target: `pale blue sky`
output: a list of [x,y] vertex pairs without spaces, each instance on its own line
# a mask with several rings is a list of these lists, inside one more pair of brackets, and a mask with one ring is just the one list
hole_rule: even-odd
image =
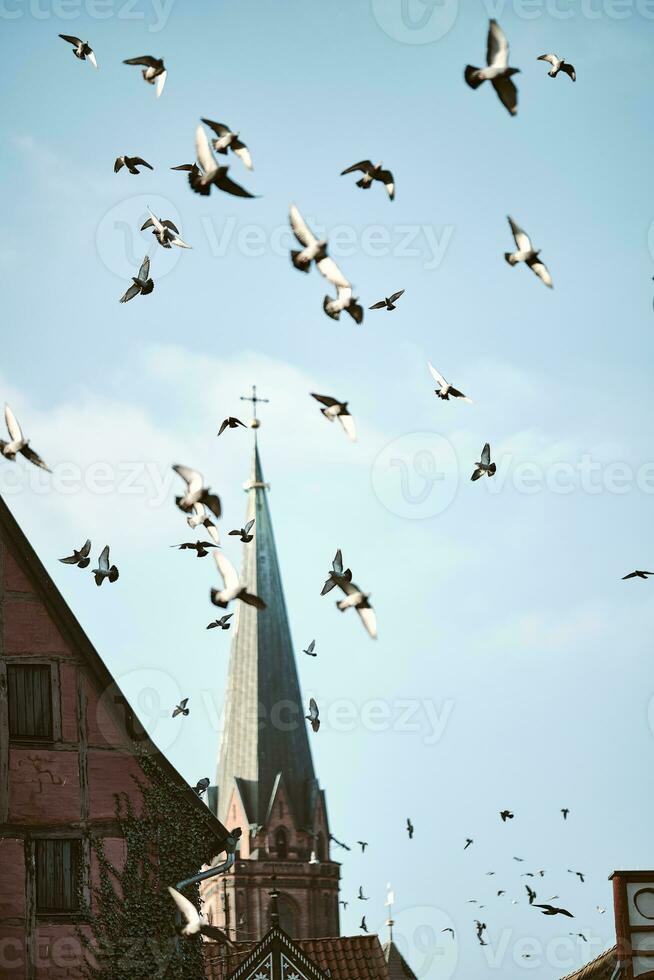
[[[12,100],[2,139],[4,328],[0,399],[9,401],[36,447],[56,469],[52,479],[7,463],[0,468],[0,489],[110,668],[146,716],[155,711],[154,736],[191,782],[214,771],[230,634],[206,633],[213,565],[167,548],[188,535],[174,504],[173,462],[197,466],[224,498],[226,531],[242,522],[250,437],[241,430],[214,440],[220,418],[243,411],[238,398],[254,381],[272,402],[262,409],[261,449],[296,648],[316,637],[320,657],[299,662],[303,691],[321,703],[325,724],[311,745],[336,837],[370,840],[369,852],[344,857],[345,932],[355,933],[363,908],[373,929],[382,924],[386,881],[396,888],[398,930],[410,936],[409,958],[419,970],[425,923],[445,947],[422,976],[560,977],[614,941],[608,875],[614,868],[651,866],[653,583],[620,581],[634,567],[652,567],[653,442],[651,437],[654,275],[651,182],[654,12],[644,2],[443,3],[430,8],[409,0],[403,22],[401,0],[243,0],[210,4],[178,0],[166,11],[149,2],[63,5],[6,0],[2,8],[2,80]],[[293,200],[310,220],[334,232],[333,252],[366,305],[395,289],[407,289],[396,312],[334,323],[322,314],[323,279],[296,274],[288,261],[287,208]],[[192,160],[194,127],[203,115],[239,128],[254,157],[254,174],[232,162],[232,175],[262,198],[196,197],[171,166]],[[520,94],[519,117],[511,120],[486,85],[474,93],[462,81],[463,66],[483,62],[488,17],[496,15],[508,36]],[[377,644],[317,593],[337,545],[372,598],[381,631]],[[89,577],[55,561],[89,536],[98,550],[108,541],[122,574],[118,584],[97,590]],[[508,212],[529,231],[555,279],[552,293],[524,268],[508,268]],[[354,447],[323,420],[307,393],[313,389],[349,399],[361,436]],[[193,252],[166,254],[138,231],[146,205],[177,221]],[[340,170],[368,155],[394,170],[398,197],[391,205],[380,186],[363,195]],[[560,925],[527,908],[521,870],[547,869],[538,897],[558,895],[577,917]],[[123,60],[144,53],[164,56],[170,74],[161,100]],[[149,249],[156,286],[152,296],[118,305],[132,269]],[[568,929],[595,937],[595,943],[521,960],[522,939],[568,939]],[[475,400],[475,406],[435,400],[427,358]],[[552,49],[576,64],[578,81],[550,80],[536,56]],[[490,440],[500,469],[494,481],[468,482],[484,441]],[[58,32],[89,38],[101,70],[75,61]],[[142,154],[156,169],[137,178],[111,170],[119,153]],[[471,897],[482,901],[491,945],[484,952],[475,941]],[[170,699],[187,695],[193,710],[182,726],[166,717]],[[377,701],[387,704],[391,720],[375,731]],[[342,698],[357,708],[349,725],[338,712]],[[424,482],[432,453],[442,479]],[[411,844],[402,829],[409,813],[417,828]],[[458,933],[454,946],[439,930],[452,922]],[[517,813],[512,824],[499,822],[503,806]],[[588,873],[582,886],[565,869]],[[360,883],[372,900],[354,900]]]

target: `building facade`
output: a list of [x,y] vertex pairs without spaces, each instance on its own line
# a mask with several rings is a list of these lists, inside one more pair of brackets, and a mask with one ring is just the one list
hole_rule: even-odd
[[281,928],[295,940],[339,935],[339,864],[330,859],[330,837],[326,801],[314,771],[268,503],[268,488],[263,475],[255,428],[251,475],[245,486],[247,494],[246,521],[254,520],[254,541],[244,544],[240,583],[267,603],[263,610],[239,602],[230,661],[216,784],[210,791],[210,801],[220,821],[230,827],[242,827],[241,847],[233,871],[221,881],[210,882],[202,893],[211,921],[223,928],[234,941],[258,941],[270,926],[269,892],[273,875],[276,883]]

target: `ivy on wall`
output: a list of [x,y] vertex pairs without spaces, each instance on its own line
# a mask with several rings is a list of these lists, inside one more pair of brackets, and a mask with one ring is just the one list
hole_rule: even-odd
[[[217,851],[217,841],[200,811],[190,803],[183,790],[168,779],[155,760],[144,751],[136,749],[144,779],[135,779],[142,798],[140,812],[136,813],[132,799],[125,793],[116,794],[117,835],[124,839],[125,857],[123,867],[118,867],[107,858],[102,837],[91,837],[91,847],[100,874],[91,891],[91,907],[87,913],[87,932],[80,929],[79,938],[87,953],[84,974],[86,980],[177,980],[204,980],[201,942],[198,938],[182,939],[175,934],[175,907],[166,887],[194,875]],[[184,894],[198,906],[198,885],[185,888]]]

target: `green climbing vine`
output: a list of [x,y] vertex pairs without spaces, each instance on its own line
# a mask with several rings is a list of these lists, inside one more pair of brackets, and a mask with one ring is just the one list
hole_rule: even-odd
[[[200,939],[178,939],[174,927],[175,917],[174,906],[166,887],[195,874],[203,863],[211,860],[217,850],[216,839],[202,813],[190,803],[182,788],[172,783],[154,759],[137,748],[139,762],[144,778],[136,780],[143,801],[138,814],[127,793],[116,794],[116,816],[119,837],[124,838],[125,858],[123,867],[116,867],[107,857],[102,837],[91,837],[91,847],[100,874],[91,891],[91,907],[87,913],[87,929],[79,929],[79,938],[87,953],[84,976],[88,980],[174,980],[202,980],[204,973]],[[197,905],[199,899],[198,886],[186,888],[184,894]]]

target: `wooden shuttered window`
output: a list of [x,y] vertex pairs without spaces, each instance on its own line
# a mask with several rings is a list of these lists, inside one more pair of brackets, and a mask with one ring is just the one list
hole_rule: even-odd
[[53,738],[52,683],[51,669],[49,665],[7,664],[7,671],[9,722],[9,737],[20,738]]
[[79,910],[79,891],[81,860],[81,841],[77,839],[36,839],[36,871],[37,913],[72,912]]

